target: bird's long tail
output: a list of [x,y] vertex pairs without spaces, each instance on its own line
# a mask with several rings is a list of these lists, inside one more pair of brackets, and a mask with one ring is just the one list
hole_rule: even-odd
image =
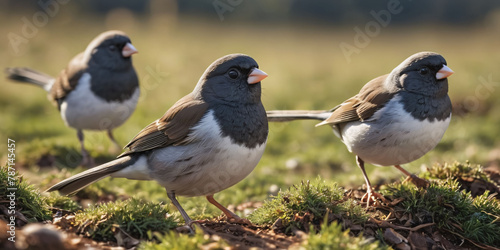
[[101,179],[109,176],[116,172],[121,170],[134,164],[138,160],[138,156],[132,155],[128,155],[90,169],[75,175],[56,184],[49,188],[46,192],[59,191],[63,195],[72,194]]
[[320,120],[322,121],[326,119],[331,115],[331,111],[323,110],[274,110],[270,111],[267,111],[268,122],[284,122],[296,120]]
[[14,68],[7,68],[5,71],[7,78],[20,82],[25,83],[30,83],[40,87],[49,92],[53,85],[55,81],[53,77],[29,68],[23,67],[18,67]]

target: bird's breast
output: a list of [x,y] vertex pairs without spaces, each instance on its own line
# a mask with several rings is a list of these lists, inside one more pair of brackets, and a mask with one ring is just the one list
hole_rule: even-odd
[[375,165],[379,165],[383,166],[404,164],[415,160],[421,157],[436,146],[444,134],[449,124],[451,117],[451,113],[448,114],[447,118],[442,120],[434,119],[425,119],[421,120],[412,116],[411,113],[407,112],[397,96],[391,100],[381,109],[376,112],[372,117],[364,122],[359,121],[347,123],[341,132],[343,141],[349,150],[365,161]]
[[62,102],[60,108],[61,116],[67,125],[76,129],[93,130],[105,130],[117,127],[124,123],[131,115],[135,109],[140,93],[139,87],[137,88],[133,95],[128,99],[121,102],[119,101],[107,101],[97,96],[92,92],[90,84],[91,78],[90,73],[84,73],[80,79],[75,89],[68,94]]
[[267,141],[268,131],[268,123],[265,109],[261,103],[256,104],[240,105],[232,106],[234,107],[222,106],[214,107],[213,111],[214,117],[220,127],[222,135],[227,136],[235,143],[239,145],[243,145],[250,148],[253,148],[261,144],[265,141]]

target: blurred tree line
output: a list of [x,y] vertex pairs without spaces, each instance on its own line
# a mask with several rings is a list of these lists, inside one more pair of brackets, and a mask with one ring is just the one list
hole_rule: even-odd
[[78,14],[106,15],[109,11],[119,8],[125,8],[139,15],[146,15],[153,10],[152,6],[156,7],[162,5],[168,6],[170,13],[174,12],[179,16],[187,15],[192,16],[210,17],[217,21],[221,18],[221,13],[229,17],[233,20],[250,21],[275,22],[305,21],[338,24],[344,24],[354,22],[360,22],[372,20],[374,14],[387,9],[392,5],[404,10],[401,15],[394,15],[391,19],[392,24],[402,24],[411,23],[461,25],[478,23],[489,17],[491,13],[495,14],[500,6],[500,1],[494,0],[478,0],[474,1],[466,0],[422,0],[418,1],[404,0],[369,1],[363,0],[318,0],[314,1],[306,0],[192,0],[188,1],[174,0],[78,0],[2,0],[0,6],[3,11],[9,10],[36,10],[52,1],[73,5],[73,9],[78,10]]

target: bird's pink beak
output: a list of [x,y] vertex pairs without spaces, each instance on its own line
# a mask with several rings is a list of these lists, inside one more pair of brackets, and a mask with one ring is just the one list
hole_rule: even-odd
[[263,71],[258,69],[259,68],[254,68],[249,75],[247,80],[248,84],[254,84],[259,82],[266,78],[268,75],[264,72]]
[[122,56],[126,58],[126,57],[130,57],[133,54],[138,53],[138,50],[130,43],[128,43],[123,47],[122,52]]
[[448,67],[449,66],[444,65],[443,66],[436,74],[436,79],[440,80],[446,78],[454,73],[455,72]]

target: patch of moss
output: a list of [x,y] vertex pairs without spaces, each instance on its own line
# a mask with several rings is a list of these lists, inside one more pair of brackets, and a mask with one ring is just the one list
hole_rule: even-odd
[[330,213],[345,216],[350,218],[357,222],[364,222],[368,217],[364,209],[353,201],[348,200],[344,200],[344,189],[336,185],[338,184],[329,185],[320,178],[313,181],[302,181],[300,185],[295,185],[285,191],[280,191],[277,196],[270,200],[265,202],[263,206],[252,213],[248,218],[253,222],[259,224],[271,224],[280,219],[287,232],[293,227],[301,229],[308,229],[309,222],[315,225],[320,225],[324,217]]
[[55,193],[50,193],[46,198],[46,204],[50,207],[66,210],[71,212],[75,212],[81,209],[77,202],[76,202],[69,197],[67,196],[62,196]]
[[[41,196],[39,191],[34,186],[29,184],[18,172],[13,169],[9,169],[7,165],[1,167],[0,172],[0,190],[0,196],[1,198],[0,205],[3,205],[11,210],[11,207],[25,216],[29,222],[39,222],[47,220],[51,220],[51,213],[46,205],[44,198]],[[10,206],[10,197],[15,197],[14,206]]]
[[360,224],[366,222],[370,216],[367,212],[365,207],[360,205],[359,204],[358,202],[352,199],[348,199],[343,202],[339,204],[338,205],[340,209],[342,216],[350,220],[354,223],[356,224]]
[[472,164],[467,161],[465,163],[457,162],[452,163],[436,164],[429,168],[427,168],[423,175],[426,179],[437,179],[446,180],[444,179],[472,178],[482,180],[488,182],[492,182],[488,175],[484,172],[482,167],[478,164]]
[[341,225],[336,222],[334,222],[329,225],[323,226],[319,232],[315,234],[310,234],[307,240],[302,243],[302,247],[306,249],[335,249],[344,250],[350,249],[355,250],[359,249],[361,250],[384,249],[390,249],[386,246],[382,246],[377,242],[373,242],[369,241],[362,237],[362,235],[355,237],[351,237],[349,234],[349,230],[342,231]]
[[139,245],[138,249],[145,250],[158,250],[169,249],[173,250],[196,249],[226,249],[230,247],[225,241],[220,238],[216,236],[211,236],[204,234],[202,228],[196,228],[194,235],[182,234],[172,231],[170,231],[164,234],[158,233],[159,232],[153,234],[155,241],[144,241]]
[[99,241],[116,241],[114,235],[118,230],[122,230],[133,237],[142,239],[147,238],[147,231],[158,232],[164,232],[174,228],[178,225],[172,217],[166,217],[168,211],[164,205],[160,203],[144,202],[136,198],[132,198],[124,201],[111,202],[91,207],[75,214],[75,225],[78,229],[78,232],[84,234],[89,237]]
[[471,240],[498,247],[500,244],[500,219],[498,215],[500,214],[500,202],[487,192],[474,198],[469,192],[460,189],[460,185],[456,180],[450,179],[433,182],[427,189],[419,189],[410,184],[392,184],[383,194],[391,196],[395,199],[403,198],[402,206],[406,209],[406,213],[411,214],[414,219],[416,224],[435,222],[439,228],[448,230]]

